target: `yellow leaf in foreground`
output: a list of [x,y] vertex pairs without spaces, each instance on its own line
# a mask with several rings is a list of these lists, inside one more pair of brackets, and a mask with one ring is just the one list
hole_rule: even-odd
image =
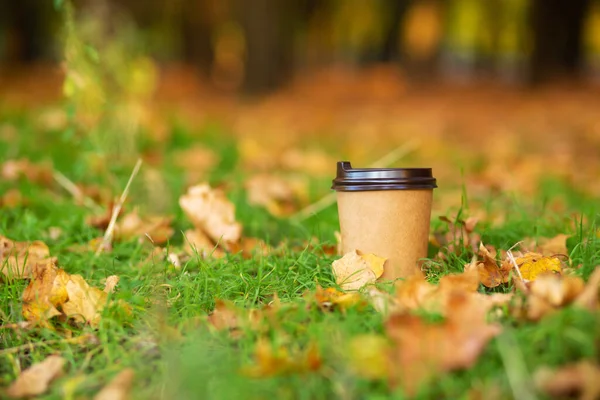
[[109,384],[102,389],[94,398],[94,400],[125,400],[129,398],[129,394],[135,374],[132,368],[127,368],[114,377]]
[[32,365],[21,373],[15,382],[7,389],[6,393],[9,397],[16,398],[30,397],[40,395],[47,391],[50,383],[62,373],[63,367],[65,361],[61,356],[51,355],[42,362]]
[[340,259],[333,262],[332,266],[336,281],[344,290],[357,290],[366,285],[373,283],[383,274],[384,266],[386,259],[372,254],[362,254],[359,250],[355,250],[346,254]]
[[530,281],[537,279],[538,275],[548,272],[560,273],[562,271],[560,259],[553,257],[546,257],[536,253],[526,253],[524,256],[516,258],[516,263],[518,266],[523,279]]

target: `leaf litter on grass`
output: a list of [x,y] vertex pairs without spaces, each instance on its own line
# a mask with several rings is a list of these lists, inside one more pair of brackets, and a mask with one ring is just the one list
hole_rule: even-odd
[[66,361],[64,358],[56,355],[51,355],[44,360],[31,366],[20,373],[16,380],[12,383],[6,391],[6,394],[11,398],[29,398],[33,396],[37,396],[45,393],[48,389],[52,381],[58,377],[63,373],[63,368]]

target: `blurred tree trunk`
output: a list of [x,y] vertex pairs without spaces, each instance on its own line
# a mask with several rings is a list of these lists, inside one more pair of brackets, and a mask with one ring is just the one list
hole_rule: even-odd
[[0,26],[4,26],[4,45],[5,51],[4,58],[7,63],[26,63],[40,60],[50,55],[54,45],[50,31],[52,21],[56,19],[51,1],[23,0],[0,0]]
[[408,8],[411,4],[411,0],[385,0],[385,6],[389,11],[389,21],[386,27],[382,45],[379,54],[378,61],[383,62],[388,62],[397,60],[401,56],[400,30],[401,24]]
[[537,83],[545,80],[557,73],[564,73],[573,74],[578,72],[583,62],[583,29],[586,15],[590,4],[590,0],[533,0],[532,8],[533,48],[531,59],[531,83]]
[[214,51],[212,43],[212,30],[214,27],[211,23],[210,17],[212,13],[210,9],[210,1],[202,0],[183,0],[182,9],[182,47],[183,57],[185,61],[198,67],[203,74],[209,75],[214,59]]
[[248,94],[259,94],[271,91],[279,87],[289,79],[292,72],[294,47],[294,14],[297,9],[297,1],[293,0],[286,1],[276,0],[238,0],[237,4],[240,22],[245,35],[246,49],[245,71],[243,87],[244,92]]

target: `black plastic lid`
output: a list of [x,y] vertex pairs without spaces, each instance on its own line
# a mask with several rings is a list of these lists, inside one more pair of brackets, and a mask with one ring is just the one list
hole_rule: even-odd
[[351,163],[347,161],[342,161],[337,163],[337,175],[333,182],[332,189],[339,191],[365,191],[388,190],[406,190],[433,189],[437,187],[436,180],[432,175],[432,168],[352,168]]

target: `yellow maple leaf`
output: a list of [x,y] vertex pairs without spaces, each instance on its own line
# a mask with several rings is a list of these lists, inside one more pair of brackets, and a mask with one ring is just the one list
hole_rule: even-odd
[[42,265],[38,263],[33,272],[32,279],[23,294],[23,315],[26,320],[40,323],[45,326],[49,326],[48,320],[55,316],[63,315],[76,321],[89,323],[96,327],[100,320],[100,315],[107,302],[109,292],[113,290],[118,281],[118,277],[114,276],[108,277],[106,286],[104,291],[98,288],[90,287],[81,275],[70,275],[50,262]]
[[81,275],[71,275],[66,285],[66,289],[68,296],[68,301],[62,305],[63,313],[67,316],[72,318],[76,321],[81,323],[88,322],[93,326],[97,326],[100,320],[102,311],[108,299],[108,294],[100,289],[89,286]]
[[553,257],[546,257],[540,254],[530,252],[521,257],[516,258],[516,263],[521,273],[522,278],[529,281],[534,281],[540,274],[547,273],[559,273],[562,271],[560,259]]

